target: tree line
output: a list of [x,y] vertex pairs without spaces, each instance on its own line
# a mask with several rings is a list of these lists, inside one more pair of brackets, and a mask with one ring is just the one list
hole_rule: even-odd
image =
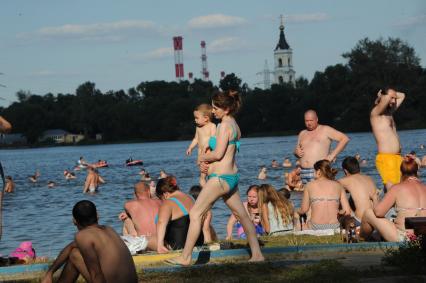
[[0,108],[0,114],[11,122],[15,133],[23,133],[27,138],[29,143],[36,143],[43,131],[58,128],[74,133],[84,133],[89,139],[101,132],[105,142],[140,140],[174,140],[191,138],[194,133],[193,108],[200,103],[210,103],[211,94],[218,89],[226,90],[231,89],[239,91],[242,95],[243,107],[237,118],[244,136],[296,133],[304,127],[303,114],[308,108],[316,109],[320,118],[320,123],[328,124],[342,131],[370,131],[369,114],[379,89],[390,86],[406,93],[406,100],[395,115],[399,129],[426,128],[426,70],[422,67],[414,49],[405,42],[395,38],[372,40],[366,38],[359,41],[352,50],[342,55],[346,63],[329,66],[323,71],[317,71],[311,81],[301,77],[297,79],[295,84],[274,84],[270,89],[250,88],[233,73],[229,74],[217,84],[196,79],[192,83],[188,82],[145,81],[127,90],[101,92],[93,82],[86,82],[77,87],[75,94],[53,94],[37,95],[27,91],[18,91],[16,101],[6,108]]

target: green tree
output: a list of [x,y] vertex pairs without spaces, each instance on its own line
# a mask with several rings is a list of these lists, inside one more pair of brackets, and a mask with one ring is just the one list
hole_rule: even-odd
[[220,80],[219,87],[224,91],[232,90],[236,91],[241,92],[241,86],[242,80],[233,73],[231,73],[227,75],[222,79]]

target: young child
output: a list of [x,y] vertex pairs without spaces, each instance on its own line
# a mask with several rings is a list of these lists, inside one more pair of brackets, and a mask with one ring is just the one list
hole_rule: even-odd
[[[194,138],[188,148],[186,152],[187,156],[191,155],[193,149],[198,145],[198,153],[197,164],[199,164],[198,159],[201,153],[205,153],[208,149],[208,142],[211,136],[214,136],[216,132],[216,125],[211,122],[212,116],[212,109],[211,105],[205,104],[201,104],[195,108],[194,113],[194,117],[196,125],[196,132]],[[206,184],[206,174],[202,173],[200,175],[199,182],[202,187]]]

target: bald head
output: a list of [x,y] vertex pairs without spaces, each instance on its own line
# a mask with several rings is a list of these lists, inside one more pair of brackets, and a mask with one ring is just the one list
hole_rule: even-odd
[[305,125],[308,131],[311,131],[316,129],[318,125],[318,117],[316,111],[315,111],[311,109],[305,112],[304,117]]
[[150,190],[149,185],[143,182],[138,182],[134,187],[134,191],[137,198],[150,198]]

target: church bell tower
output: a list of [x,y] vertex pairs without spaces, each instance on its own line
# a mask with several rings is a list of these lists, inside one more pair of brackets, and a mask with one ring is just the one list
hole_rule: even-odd
[[275,64],[274,71],[274,83],[279,84],[288,83],[295,84],[295,72],[293,68],[292,50],[286,40],[284,32],[284,24],[283,17],[281,14],[280,33],[279,40],[274,51],[274,60]]

